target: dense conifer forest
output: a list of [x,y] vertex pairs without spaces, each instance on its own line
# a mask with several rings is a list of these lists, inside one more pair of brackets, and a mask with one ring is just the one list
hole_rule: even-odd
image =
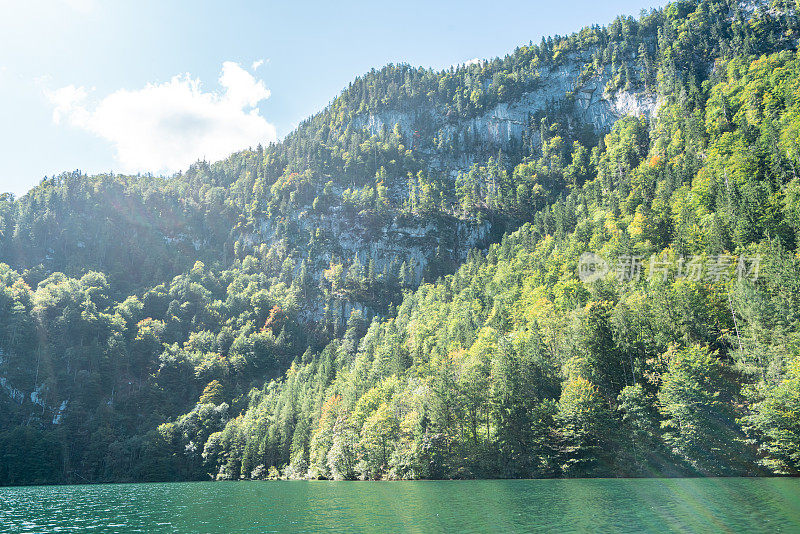
[[[800,469],[800,251],[800,3],[794,1],[680,0],[658,9],[520,47],[504,57],[439,71],[392,64],[357,78],[325,109],[304,122],[281,142],[248,149],[170,177],[67,174],[49,177],[21,198],[0,195],[0,484],[279,478],[378,479],[797,474]],[[536,106],[506,137],[481,135],[481,121],[527,98],[536,98],[556,72],[576,72],[563,95]],[[642,94],[655,104],[604,123],[586,122],[580,88],[594,82],[609,101]],[[583,277],[586,252],[607,261],[609,271]]]

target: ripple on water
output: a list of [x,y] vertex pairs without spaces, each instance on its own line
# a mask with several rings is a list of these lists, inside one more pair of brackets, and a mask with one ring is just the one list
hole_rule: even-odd
[[274,482],[139,484],[12,488],[0,488],[0,533],[9,532],[301,532],[329,530],[340,532],[374,530],[419,532],[558,531],[602,530],[626,532],[641,531],[710,531],[785,532],[800,531],[800,479],[673,479],[669,480],[561,480],[364,483],[352,482]]

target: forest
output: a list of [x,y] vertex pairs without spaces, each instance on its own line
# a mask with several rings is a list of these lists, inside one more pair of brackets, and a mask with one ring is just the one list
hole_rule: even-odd
[[[680,0],[658,9],[520,47],[504,57],[440,71],[389,64],[354,80],[326,109],[311,117],[279,143],[246,149],[216,163],[201,161],[174,177],[67,174],[48,177],[23,197],[0,195],[0,484],[307,478],[344,480],[497,478],[797,475],[800,468],[800,176],[800,4],[796,1]],[[435,124],[462,125],[535,92],[555,68],[578,64],[574,86],[601,79],[607,98],[636,91],[653,95],[656,111],[620,117],[606,130],[581,121],[576,90],[530,114],[519,135],[498,143]],[[587,252],[618,266],[638,258],[636,276],[581,277],[581,260]],[[410,125],[366,127],[364,116],[412,116]],[[376,253],[386,235],[400,235],[396,249]]]

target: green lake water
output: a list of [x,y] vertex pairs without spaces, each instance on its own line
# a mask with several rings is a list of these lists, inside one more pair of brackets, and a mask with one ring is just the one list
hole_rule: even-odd
[[666,532],[800,532],[800,479],[574,479],[570,480],[372,482],[279,481],[273,482],[213,482],[0,488],[0,532],[321,532]]

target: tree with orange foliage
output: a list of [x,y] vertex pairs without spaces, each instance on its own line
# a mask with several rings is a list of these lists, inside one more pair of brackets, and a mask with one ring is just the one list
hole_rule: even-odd
[[274,333],[279,332],[286,318],[286,315],[280,306],[275,305],[270,309],[270,314],[261,329],[262,333],[268,330]]

